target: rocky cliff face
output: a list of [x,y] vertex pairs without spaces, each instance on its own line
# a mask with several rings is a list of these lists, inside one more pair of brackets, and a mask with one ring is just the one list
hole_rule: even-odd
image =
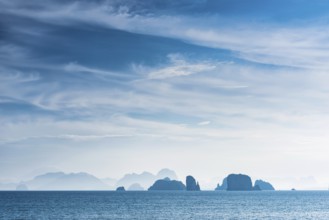
[[124,187],[122,186],[118,187],[117,187],[116,191],[126,191]]
[[174,180],[170,180],[169,178],[164,178],[166,179],[161,179],[156,181],[148,190],[150,191],[155,190],[185,190],[186,188],[184,184],[182,182]]
[[222,185],[217,184],[217,188],[216,186],[215,190],[227,190],[227,177],[223,179]]
[[261,180],[256,180],[254,186],[255,184],[255,188],[257,185],[260,189],[261,190],[275,190],[273,186],[268,182]]
[[195,178],[192,176],[187,176],[186,179],[186,190],[189,191],[200,191],[200,187],[198,182],[196,182]]
[[252,190],[255,191],[261,191],[261,187],[260,189],[259,185],[255,185]]
[[252,184],[251,178],[249,176],[242,174],[230,174],[227,178],[227,190],[230,191],[250,191],[253,189]]

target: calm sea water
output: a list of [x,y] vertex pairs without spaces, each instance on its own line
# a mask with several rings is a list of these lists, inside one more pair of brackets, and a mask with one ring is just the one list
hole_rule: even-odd
[[255,192],[217,192],[213,191],[195,192],[137,192],[83,191],[41,192],[31,191],[17,192],[14,191],[10,192],[0,192],[0,219],[329,219],[329,191],[295,191]]

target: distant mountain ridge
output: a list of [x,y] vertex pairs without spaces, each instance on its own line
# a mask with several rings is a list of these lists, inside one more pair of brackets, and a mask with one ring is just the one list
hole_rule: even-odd
[[109,189],[108,185],[104,183],[99,179],[94,176],[87,173],[72,173],[66,174],[62,172],[58,172],[54,173],[48,173],[41,175],[37,176],[31,180],[23,183],[28,187],[29,190],[107,190]]
[[140,174],[133,173],[124,175],[125,176],[118,180],[112,178],[108,178],[100,179],[90,174],[84,172],[76,173],[65,173],[60,171],[52,172],[47,172],[33,177],[29,180],[22,181],[14,183],[0,183],[0,190],[69,190],[115,190],[119,186],[124,186],[126,189],[135,191],[148,189],[156,180],[161,179],[168,177],[173,180],[178,179],[175,172],[169,169],[161,169],[156,175],[145,171]]
[[144,188],[145,189],[149,188],[155,181],[159,179],[163,179],[167,177],[171,179],[172,180],[176,180],[178,179],[176,173],[172,170],[165,168],[166,169],[162,169],[155,175],[149,172],[144,172],[140,174],[133,173],[124,175],[116,184],[118,186],[123,186],[127,188],[128,188],[134,184],[138,184]]

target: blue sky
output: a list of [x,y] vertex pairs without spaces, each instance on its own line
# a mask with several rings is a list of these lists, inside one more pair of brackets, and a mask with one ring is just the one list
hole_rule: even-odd
[[0,0],[0,180],[5,181],[17,181],[32,170],[54,168],[68,172],[86,171],[101,177],[119,177],[126,173],[148,171],[155,172],[164,167],[174,169],[182,179],[187,174],[194,174],[204,186],[211,187],[231,172],[247,173],[256,178],[263,178],[283,189],[293,187],[308,188],[327,187],[329,180],[327,175],[329,154],[327,132],[329,128],[328,64],[329,54],[327,46],[329,42],[328,21],[329,2],[322,0],[309,1],[303,0],[212,0],[178,1],[143,0],[47,1]]

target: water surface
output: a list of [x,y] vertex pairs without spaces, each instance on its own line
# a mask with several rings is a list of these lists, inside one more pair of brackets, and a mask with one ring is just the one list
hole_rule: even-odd
[[0,192],[0,219],[329,219],[329,191],[309,191],[237,192],[214,191],[192,192],[181,191],[159,192],[124,192],[102,191],[19,191],[6,192]]

